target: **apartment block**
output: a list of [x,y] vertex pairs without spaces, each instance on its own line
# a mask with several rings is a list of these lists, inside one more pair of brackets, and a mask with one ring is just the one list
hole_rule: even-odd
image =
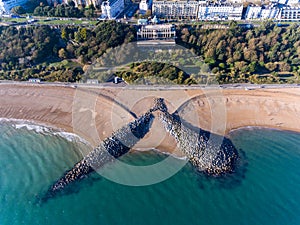
[[112,19],[116,18],[124,9],[125,5],[124,0],[106,0],[108,1],[103,1],[101,5],[102,15],[103,18]]
[[190,1],[186,0],[178,1],[162,1],[160,0],[156,1],[154,0],[152,6],[152,14],[157,16],[160,18],[192,18],[196,19],[197,18],[198,6],[198,1]]
[[199,6],[198,17],[201,20],[241,20],[242,17],[243,7],[241,4],[208,4],[204,1],[205,2],[199,2]]

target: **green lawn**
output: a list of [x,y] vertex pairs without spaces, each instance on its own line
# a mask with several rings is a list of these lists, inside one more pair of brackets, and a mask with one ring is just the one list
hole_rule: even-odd
[[63,61],[52,63],[49,65],[49,67],[54,66],[52,67],[56,67],[63,66],[65,68],[71,68],[81,66],[77,63],[72,61],[67,60],[63,60]]
[[[99,21],[93,20],[82,20],[62,19],[64,20],[56,19],[52,19],[54,20],[48,19],[37,19],[34,23],[34,24],[51,25],[90,25],[94,25]],[[28,19],[24,18],[2,18],[1,22],[12,23],[23,23],[28,21]]]
[[4,22],[9,22],[18,23],[22,23],[27,22],[27,19],[25,18],[2,18],[1,21]]
[[80,20],[38,20],[40,21],[35,22],[39,24],[50,25],[65,25],[63,24],[68,25],[94,25],[99,21],[90,21],[82,20],[84,21]]

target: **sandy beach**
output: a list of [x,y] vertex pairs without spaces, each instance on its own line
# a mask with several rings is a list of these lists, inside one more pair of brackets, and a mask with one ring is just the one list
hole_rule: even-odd
[[[86,139],[94,146],[107,137],[114,131],[148,110],[152,106],[154,97],[164,97],[170,112],[177,111],[181,119],[196,127],[200,127],[209,131],[223,135],[227,135],[231,130],[249,126],[259,126],[300,132],[300,88],[259,88],[251,90],[239,89],[166,89],[155,90],[105,87],[100,88],[74,87],[66,85],[24,84],[0,84],[0,117],[27,120],[62,129],[66,131],[75,133]],[[152,125],[151,130],[147,136],[135,146],[136,150],[155,148],[165,152],[179,154],[175,142],[165,131],[156,118]]]

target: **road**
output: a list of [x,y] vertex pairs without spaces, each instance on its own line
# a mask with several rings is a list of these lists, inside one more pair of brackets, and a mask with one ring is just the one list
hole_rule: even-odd
[[188,85],[190,86],[184,85],[129,85],[123,82],[116,84],[112,82],[96,84],[76,83],[71,83],[49,82],[33,83],[26,81],[22,82],[16,81],[1,80],[0,85],[10,84],[15,85],[28,85],[51,86],[57,86],[77,88],[79,87],[82,88],[123,88],[127,89],[148,90],[181,90],[190,89],[188,90],[195,89],[242,89],[250,91],[256,89],[267,89],[288,88],[300,88],[300,84],[233,84],[211,85]]

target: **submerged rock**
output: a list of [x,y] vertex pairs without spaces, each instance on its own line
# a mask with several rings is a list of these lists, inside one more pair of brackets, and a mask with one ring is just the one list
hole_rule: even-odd
[[[234,169],[235,164],[238,157],[238,153],[236,149],[232,143],[228,138],[224,137],[219,137],[214,139],[223,140],[219,143],[217,143],[212,140],[211,135],[217,135],[201,129],[197,132],[182,123],[178,117],[178,116],[170,114],[167,110],[161,112],[159,117],[164,127],[175,139],[180,150],[186,155],[189,160],[196,168],[209,174],[215,175],[219,175],[223,173],[232,172]],[[161,106],[161,108],[166,108],[166,106]],[[160,104],[164,105],[163,100]]]

